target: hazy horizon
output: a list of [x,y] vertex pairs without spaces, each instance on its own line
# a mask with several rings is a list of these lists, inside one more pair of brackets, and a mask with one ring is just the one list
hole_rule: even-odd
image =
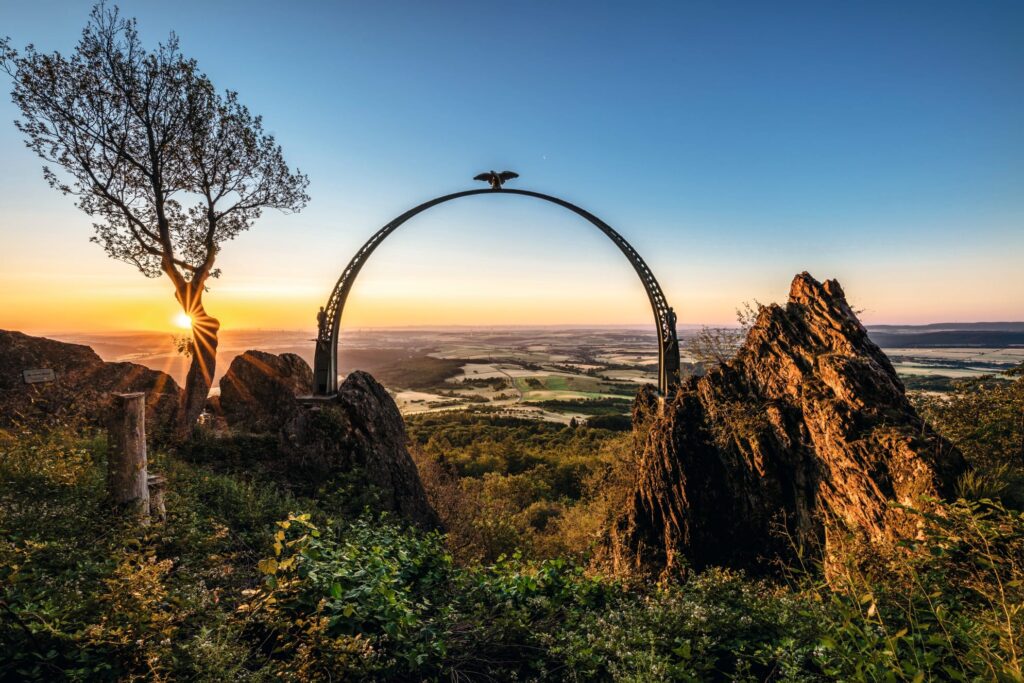
[[[350,327],[342,325],[341,334],[380,331],[454,331],[511,329],[524,330],[537,329],[541,330],[574,329],[622,329],[655,330],[654,323],[607,323],[541,324],[521,323],[484,325],[477,324],[435,325],[390,325]],[[23,330],[15,330],[34,336],[47,336],[78,335],[99,337],[143,334],[148,335],[173,335],[186,332],[186,330],[160,329],[134,329],[84,330],[61,329],[53,330]],[[880,327],[911,328],[950,325],[988,325],[993,326],[1024,325],[1024,320],[984,320],[978,321],[956,320],[945,320],[929,323],[874,323],[862,321],[867,328]],[[315,327],[302,328],[240,327],[223,329],[220,334],[274,333],[289,334],[308,334],[312,340],[316,333]],[[724,328],[740,328],[739,324],[734,321],[729,323],[710,323],[678,324],[678,330],[699,330],[705,327]]]

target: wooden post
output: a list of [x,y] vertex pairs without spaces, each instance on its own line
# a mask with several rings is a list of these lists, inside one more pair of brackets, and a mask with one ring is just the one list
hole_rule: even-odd
[[149,504],[149,514],[151,519],[159,523],[166,521],[165,493],[166,489],[166,478],[161,475],[148,475]]
[[148,523],[150,501],[147,472],[147,450],[145,434],[145,393],[114,394],[108,426],[108,439],[109,447],[107,483],[108,495],[112,503],[125,506],[132,510],[143,523]]

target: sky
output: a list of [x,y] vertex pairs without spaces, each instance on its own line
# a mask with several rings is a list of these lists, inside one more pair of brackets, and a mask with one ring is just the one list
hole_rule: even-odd
[[[309,175],[311,203],[299,214],[266,213],[252,229],[224,247],[205,307],[228,328],[309,329],[344,266],[364,241],[389,220],[426,199],[475,186],[472,177],[481,171],[511,169],[522,175],[513,186],[556,195],[590,210],[625,236],[649,264],[683,324],[729,324],[742,301],[784,301],[792,276],[801,271],[839,280],[866,323],[1023,320],[1024,312],[1024,3],[1018,2],[535,2],[305,2],[121,0],[121,10],[137,18],[143,41],[152,46],[172,31],[219,88],[236,90],[282,145],[287,161]],[[378,249],[355,282],[343,320],[344,327],[533,324],[650,324],[652,318],[643,288],[625,258],[604,235],[566,210],[524,197],[484,195],[441,205],[408,222]],[[173,329],[176,304],[167,278],[149,280],[89,242],[92,221],[42,179],[40,160],[26,148],[12,122],[19,113],[5,96],[0,106],[0,327],[38,333]],[[82,0],[4,0],[0,5],[0,34],[49,52],[72,50],[90,9]]]

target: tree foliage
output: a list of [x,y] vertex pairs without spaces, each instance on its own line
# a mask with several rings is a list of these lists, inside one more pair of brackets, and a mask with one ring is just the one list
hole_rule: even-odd
[[94,7],[76,49],[68,56],[42,53],[30,45],[19,55],[6,39],[0,45],[3,67],[13,80],[12,98],[23,116],[16,124],[28,146],[48,163],[43,172],[51,186],[77,198],[79,208],[95,219],[93,240],[102,245],[109,256],[132,264],[149,278],[167,274],[178,288],[188,281],[199,286],[219,273],[213,266],[220,245],[248,229],[266,207],[296,212],[306,204],[307,177],[288,167],[273,136],[264,132],[261,119],[240,103],[236,92],[219,93],[195,61],[181,54],[178,37],[173,34],[152,52],[143,47],[134,21],[101,4]]

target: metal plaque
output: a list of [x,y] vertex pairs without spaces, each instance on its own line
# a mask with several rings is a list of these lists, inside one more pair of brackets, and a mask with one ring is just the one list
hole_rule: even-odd
[[56,379],[56,375],[53,369],[45,368],[39,369],[27,369],[23,371],[23,378],[25,383],[28,384],[50,382],[54,381]]

